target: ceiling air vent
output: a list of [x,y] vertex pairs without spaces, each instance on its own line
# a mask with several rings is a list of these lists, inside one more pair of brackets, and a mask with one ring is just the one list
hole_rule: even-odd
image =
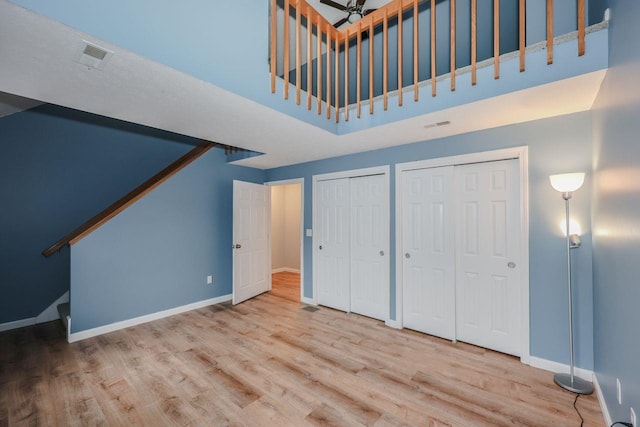
[[448,121],[443,121],[426,125],[423,127],[426,129],[437,127],[445,126],[450,124],[451,122],[447,120]]
[[81,44],[76,62],[89,67],[102,70],[110,58],[113,54],[113,51],[107,49],[92,43],[83,40]]

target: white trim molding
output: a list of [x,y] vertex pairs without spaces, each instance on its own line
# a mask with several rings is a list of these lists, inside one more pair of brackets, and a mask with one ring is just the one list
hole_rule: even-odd
[[520,306],[521,320],[521,329],[520,338],[521,342],[520,361],[525,364],[530,364],[530,319],[529,302],[530,298],[529,279],[529,186],[528,149],[527,145],[517,147],[445,157],[415,161],[395,164],[395,200],[396,258],[396,319],[394,323],[399,328],[403,328],[403,309],[402,305],[403,297],[402,256],[403,252],[402,231],[402,173],[406,171],[447,166],[453,166],[476,163],[512,159],[518,159],[519,163],[520,197],[520,210],[521,214],[520,223],[520,254],[522,262],[520,270],[521,296]]
[[314,302],[313,298],[302,297],[301,302],[308,305],[317,306],[317,303]]
[[299,274],[301,270],[287,267],[280,267],[282,268],[278,268],[272,269],[272,274],[274,274],[284,272],[295,273]]
[[[208,306],[225,302],[230,301],[232,297],[231,294],[221,296],[169,309],[106,325],[78,332],[68,334],[68,342],[71,343],[111,332],[123,329],[145,323],[178,314]],[[69,330],[71,323],[69,320]]]
[[[533,367],[556,373],[569,373],[570,369],[569,365],[562,363],[549,360],[533,356],[530,356],[529,361],[529,365]],[[575,375],[580,377],[588,381],[592,381],[594,376],[593,371],[583,368],[575,367],[574,370]]]
[[8,331],[9,330],[16,329],[28,326],[32,326],[36,324],[36,316],[31,318],[23,319],[15,321],[8,322],[0,324],[0,332]]
[[611,426],[613,422],[605,400],[603,392],[597,378],[597,374],[593,373],[593,383],[594,387],[600,406],[603,416],[605,422],[605,426]]

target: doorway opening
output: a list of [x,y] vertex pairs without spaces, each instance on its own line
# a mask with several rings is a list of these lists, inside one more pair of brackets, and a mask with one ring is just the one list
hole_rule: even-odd
[[271,252],[272,294],[291,301],[300,302],[302,298],[303,257],[302,253],[303,219],[303,188],[302,179],[294,180],[280,181],[268,183],[271,187]]

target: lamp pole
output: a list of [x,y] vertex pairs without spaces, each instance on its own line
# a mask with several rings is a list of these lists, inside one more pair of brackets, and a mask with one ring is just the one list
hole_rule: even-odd
[[593,391],[593,386],[588,382],[574,375],[574,355],[573,332],[572,295],[571,253],[570,222],[570,214],[569,201],[571,198],[571,192],[566,191],[561,194],[565,201],[566,231],[567,274],[568,302],[569,324],[570,374],[558,373],[554,375],[554,382],[559,386],[571,392],[579,394],[591,394]]

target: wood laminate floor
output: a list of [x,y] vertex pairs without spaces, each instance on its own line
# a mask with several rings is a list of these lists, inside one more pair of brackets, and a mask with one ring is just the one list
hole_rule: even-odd
[[[555,387],[551,373],[523,365],[515,358],[461,343],[455,344],[416,332],[392,329],[377,321],[324,308],[311,312],[301,309],[298,285],[289,272],[275,277],[273,291],[236,306],[224,304],[204,308],[71,344],[64,342],[62,327],[56,322],[0,333],[0,426],[34,425],[57,426],[82,425],[296,426],[314,425],[429,426],[580,426],[580,420],[573,408],[574,395]],[[595,395],[579,397],[577,405],[585,419],[585,426],[603,426],[604,422]]]

